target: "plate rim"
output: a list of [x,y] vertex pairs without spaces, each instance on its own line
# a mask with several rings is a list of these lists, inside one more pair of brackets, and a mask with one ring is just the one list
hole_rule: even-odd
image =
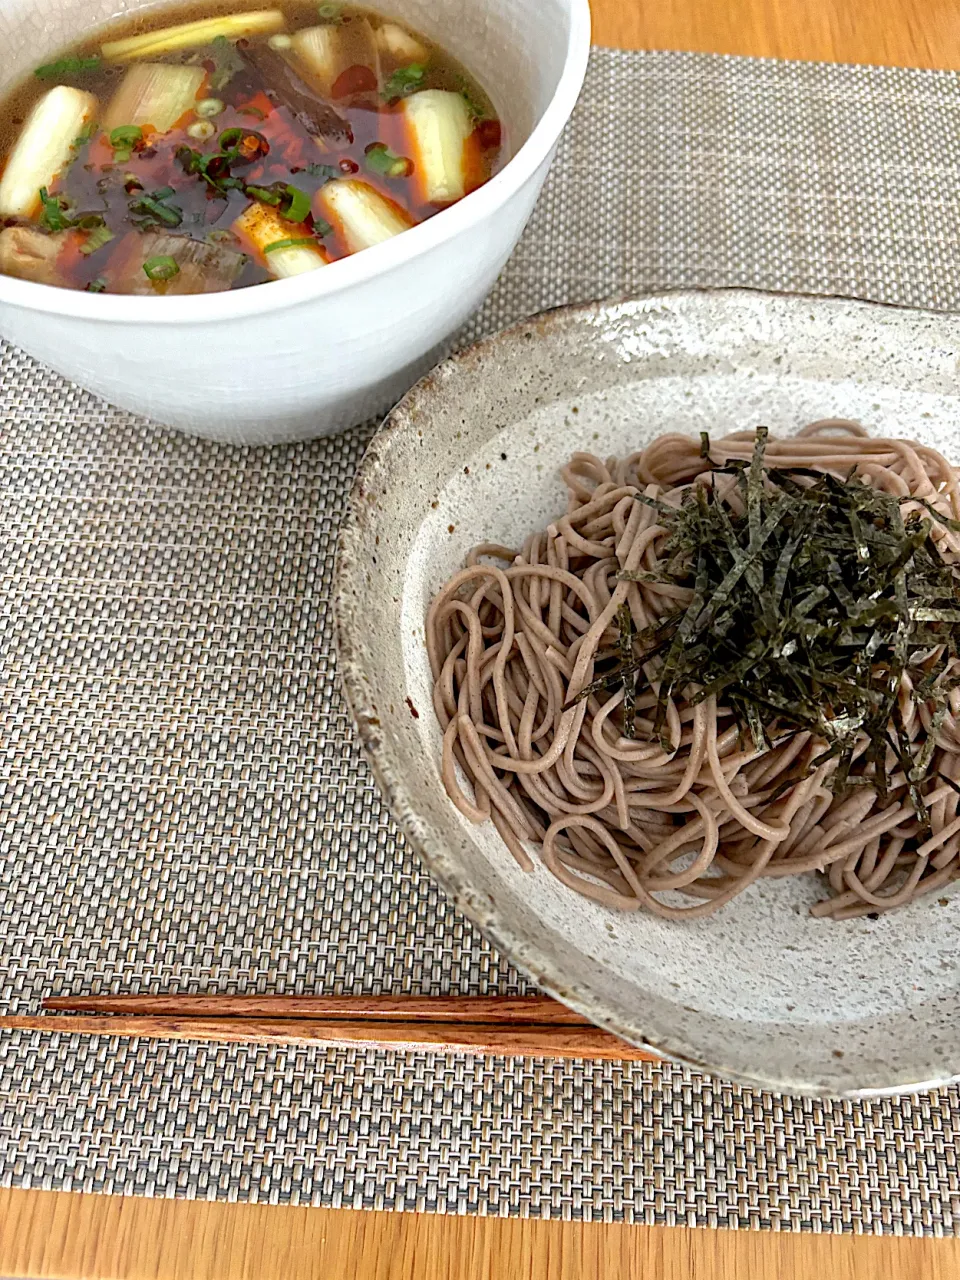
[[806,1080],[794,1080],[699,1059],[687,1046],[671,1043],[668,1028],[650,1036],[623,1025],[598,996],[572,992],[553,961],[516,934],[487,896],[474,889],[419,814],[400,769],[395,769],[390,758],[390,746],[376,710],[367,699],[361,655],[363,623],[354,613],[350,582],[362,574],[363,511],[372,478],[393,438],[413,428],[422,398],[430,397],[438,381],[455,373],[468,373],[487,355],[534,328],[546,335],[567,321],[591,317],[626,306],[666,301],[751,298],[818,306],[827,303],[848,303],[869,313],[902,313],[946,321],[952,313],[837,294],[820,294],[735,287],[685,287],[624,294],[548,308],[506,326],[453,353],[415,383],[387,415],[368,444],[350,489],[338,535],[332,603],[339,680],[362,747],[386,806],[420,861],[453,903],[491,944],[542,990],[606,1030],[659,1058],[703,1074],[776,1094],[837,1099],[870,1099],[918,1094],[960,1083],[960,1062],[929,1079],[835,1089]]

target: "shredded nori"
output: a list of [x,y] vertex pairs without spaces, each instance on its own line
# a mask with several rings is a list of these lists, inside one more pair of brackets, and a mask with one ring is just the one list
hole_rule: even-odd
[[[714,476],[733,476],[745,511],[739,516],[708,481],[691,485],[678,509],[639,494],[637,500],[654,506],[669,531],[655,579],[693,589],[691,604],[638,632],[626,607],[618,614],[618,645],[602,665],[606,669],[579,697],[624,687],[624,735],[633,737],[637,680],[660,682],[653,728],[667,747],[664,731],[668,701],[681,698],[695,704],[714,694],[758,750],[768,747],[772,725],[778,740],[797,730],[810,731],[826,745],[809,767],[837,758],[831,786],[845,789],[857,750],[859,784],[874,786],[882,800],[888,793],[887,747],[905,774],[912,803],[923,825],[928,821],[919,786],[929,770],[936,733],[947,712],[947,698],[960,679],[946,673],[960,640],[960,570],[944,561],[932,535],[935,521],[959,532],[960,526],[921,500],[927,516],[914,509],[903,518],[903,505],[918,500],[893,496],[850,474],[843,478],[803,468],[781,469],[764,465],[767,430],[759,429],[751,462],[711,465],[709,437],[703,436],[701,452]],[[910,679],[913,702],[931,707],[933,730],[918,754],[909,742],[899,702],[904,674]]]

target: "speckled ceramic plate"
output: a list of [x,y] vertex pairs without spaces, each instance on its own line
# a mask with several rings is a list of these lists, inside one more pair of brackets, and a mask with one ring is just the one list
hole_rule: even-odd
[[814,877],[762,881],[712,918],[681,924],[640,914],[618,914],[576,897],[541,867],[528,876],[519,870],[491,826],[473,827],[449,803],[439,780],[440,736],[433,714],[423,623],[429,600],[478,540],[515,544],[564,509],[558,466],[577,448],[610,455],[630,452],[664,430],[725,432],[765,422],[778,433],[827,415],[855,416],[876,433],[915,436],[960,460],[960,319],[844,301],[725,291],[672,294],[557,311],[521,324],[444,363],[405,398],[372,443],[356,480],[342,536],[337,601],[342,676],[366,749],[391,810],[430,870],[497,947],[547,991],[627,1040],[699,1069],[780,1091],[843,1095],[928,1088],[960,1074],[960,900],[928,899],[876,921],[833,922],[811,918],[808,907],[821,895]]

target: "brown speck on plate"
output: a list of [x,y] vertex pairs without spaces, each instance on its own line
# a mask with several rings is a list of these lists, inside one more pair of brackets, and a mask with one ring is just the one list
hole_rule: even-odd
[[419,712],[409,696],[407,696],[406,701],[408,707],[411,715],[414,719],[420,719]]
[[455,531],[455,525],[451,523],[448,527],[448,533],[453,534]]

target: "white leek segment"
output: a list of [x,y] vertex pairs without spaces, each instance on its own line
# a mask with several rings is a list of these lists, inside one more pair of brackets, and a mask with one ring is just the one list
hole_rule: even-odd
[[107,108],[102,124],[103,129],[109,133],[112,129],[126,125],[148,127],[161,134],[165,134],[195,106],[198,93],[205,79],[206,73],[202,67],[149,63],[138,63],[129,69]]
[[[232,225],[233,231],[275,278],[282,279],[314,270],[326,265],[328,260],[321,246],[312,240],[310,231],[304,224],[291,222],[283,218],[275,207],[254,201]],[[288,240],[304,240],[312,243],[294,244],[270,250],[270,246]]]
[[429,57],[429,50],[408,31],[397,24],[388,22],[380,26],[375,33],[376,41],[382,55],[395,63],[419,63],[427,61]]
[[425,202],[444,204],[460,200],[467,192],[467,142],[474,130],[473,119],[464,97],[454,92],[432,89],[416,93],[403,100],[402,106],[415,168],[415,181]]
[[[242,269],[244,262],[242,253],[220,244],[213,244],[163,232],[142,234],[138,232],[125,237],[114,252],[105,272],[111,293],[145,296],[191,295],[229,290]],[[144,272],[144,263],[155,257],[171,257],[179,269],[170,279],[157,284]]]
[[57,86],[46,93],[35,106],[26,121],[0,180],[0,217],[32,218],[39,212],[41,205],[39,191],[41,187],[51,188],[56,178],[73,157],[75,142],[96,114],[98,103],[94,95],[66,86]]
[[372,27],[366,19],[354,19],[348,24],[328,24],[302,29],[292,34],[289,50],[281,50],[305,81],[324,97],[332,97],[335,85],[344,71],[357,66],[369,68],[376,83],[371,92],[380,87],[379,54]]
[[101,48],[102,57],[109,61],[123,61],[160,56],[175,51],[200,47],[220,37],[230,40],[261,34],[270,34],[280,31],[285,25],[285,18],[280,10],[274,9],[227,15],[182,24],[144,33],[140,35],[106,43]]
[[330,222],[341,234],[351,254],[392,238],[414,225],[414,221],[406,211],[365,182],[354,179],[340,179],[326,183],[317,194],[315,202],[319,214]]
[[61,232],[54,235],[47,235],[34,227],[14,226],[0,232],[0,273],[43,284],[66,286],[67,282],[57,265],[59,256],[70,236],[71,232]]

